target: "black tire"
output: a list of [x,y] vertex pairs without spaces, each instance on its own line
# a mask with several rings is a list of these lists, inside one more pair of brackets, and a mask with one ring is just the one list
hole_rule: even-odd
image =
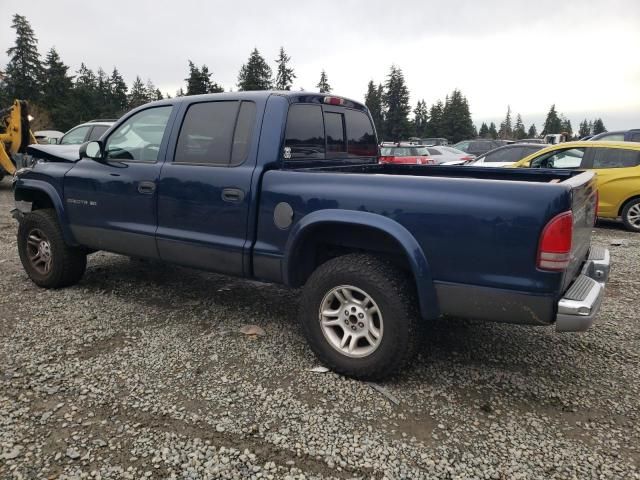
[[[420,338],[419,318],[414,284],[409,275],[396,267],[374,256],[361,254],[349,254],[328,261],[316,269],[308,280],[303,290],[300,307],[300,319],[303,331],[309,344],[322,363],[338,373],[364,380],[377,380],[389,376],[404,366],[415,354]],[[343,285],[353,286],[365,292],[377,305],[384,322],[384,329],[376,349],[366,356],[358,358],[353,358],[341,352],[330,343],[321,326],[321,307],[326,297],[334,288]],[[343,305],[338,303],[340,312],[341,318]],[[339,327],[344,332],[348,332],[344,327]],[[344,324],[347,321],[345,311]]]
[[[76,284],[82,277],[86,268],[86,252],[81,249],[69,247],[64,241],[61,229],[59,225],[55,211],[51,209],[40,209],[27,214],[20,222],[17,237],[19,255],[24,269],[35,284],[45,288],[59,288]],[[49,267],[44,273],[42,264],[36,265],[30,259],[30,249],[37,248],[29,243],[29,236],[38,231],[38,237],[42,237],[49,245],[48,249],[50,258]]]
[[635,232],[640,232],[640,217],[637,215],[640,214],[640,198],[629,201],[623,208],[621,217],[624,225],[627,230]]

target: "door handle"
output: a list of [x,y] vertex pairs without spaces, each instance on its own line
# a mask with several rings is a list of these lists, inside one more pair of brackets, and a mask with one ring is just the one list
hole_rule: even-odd
[[155,190],[156,186],[155,182],[149,181],[142,181],[138,183],[138,192],[142,194],[152,194]]
[[245,194],[243,190],[236,188],[226,188],[222,190],[222,194],[221,196],[224,201],[233,203],[237,203],[241,202],[244,198]]

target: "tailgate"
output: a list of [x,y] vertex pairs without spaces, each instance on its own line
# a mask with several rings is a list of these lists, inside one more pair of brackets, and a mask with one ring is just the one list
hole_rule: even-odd
[[588,255],[591,241],[592,230],[595,222],[597,202],[597,193],[596,174],[591,171],[587,171],[566,180],[562,183],[571,187],[571,192],[573,220],[573,231],[571,257],[571,262],[565,273],[562,291],[564,292],[580,272],[581,267]]

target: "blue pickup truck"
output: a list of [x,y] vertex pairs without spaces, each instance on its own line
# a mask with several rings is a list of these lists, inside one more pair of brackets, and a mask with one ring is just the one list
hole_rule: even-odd
[[609,270],[609,251],[589,244],[596,214],[597,194],[594,173],[566,170],[466,168],[379,164],[376,134],[366,106],[345,98],[303,92],[241,92],[177,98],[147,104],[126,114],[99,139],[75,149],[55,146],[32,146],[29,166],[18,171],[14,179],[19,254],[27,274],[39,287],[56,288],[77,284],[85,271],[87,255],[98,250],[165,261],[180,265],[301,288],[299,300],[301,328],[318,358],[336,371],[359,378],[382,378],[405,364],[419,345],[422,324],[444,315],[532,325],[555,325],[558,331],[582,331],[590,327],[599,308]]

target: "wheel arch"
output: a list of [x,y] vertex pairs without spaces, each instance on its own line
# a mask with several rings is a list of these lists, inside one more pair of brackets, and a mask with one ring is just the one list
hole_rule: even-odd
[[640,200],[640,194],[636,194],[628,198],[624,201],[621,204],[618,211],[618,216],[622,216],[622,213],[625,207],[631,202],[635,200]]
[[422,249],[412,234],[403,226],[391,219],[374,213],[349,210],[329,209],[314,212],[302,218],[293,228],[288,239],[282,266],[284,283],[290,286],[297,287],[303,285],[314,270],[320,265],[331,258],[356,251],[365,253],[369,252],[387,257],[410,273],[416,286],[421,316],[426,319],[436,318],[440,314],[430,266]]
[[76,246],[77,244],[69,225],[63,202],[55,188],[48,183],[36,180],[21,180],[20,184],[14,189],[14,198],[16,202],[27,202],[31,203],[31,211],[46,208],[50,208],[55,210],[65,242],[71,246]]

